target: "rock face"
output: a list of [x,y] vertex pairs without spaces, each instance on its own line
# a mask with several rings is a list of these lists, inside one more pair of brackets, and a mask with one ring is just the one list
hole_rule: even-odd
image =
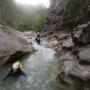
[[[32,52],[33,50],[26,40],[20,37],[20,32],[13,30],[11,28],[0,25],[0,65],[1,65],[7,62],[10,57],[13,58],[17,57],[24,54],[28,52]],[[19,37],[18,35],[19,33]]]
[[69,0],[51,0],[50,14],[46,20],[45,24],[43,29],[46,31],[51,31],[49,32],[60,29],[61,26],[63,22],[62,23],[64,12],[64,11]]
[[51,6],[49,12],[50,10],[50,12],[47,19],[46,20],[45,25],[44,23],[44,28],[43,28],[45,32],[51,32],[55,30],[61,30],[61,28],[66,27],[70,28],[71,29],[72,29],[81,24],[82,24],[86,23],[90,21],[90,0],[78,0],[80,1],[76,0],[51,0]]
[[[70,35],[69,37],[64,39],[61,41],[64,42],[64,43],[65,45],[63,45],[62,43],[62,50],[60,54],[59,53],[60,62],[59,60],[60,64],[60,73],[57,78],[59,79],[61,85],[63,81],[63,85],[61,86],[69,88],[67,87],[69,86],[76,88],[74,90],[83,90],[87,89],[89,90],[90,88],[90,31],[89,33],[90,29],[89,26],[90,28],[89,21],[88,23],[80,25],[75,28],[74,29],[71,34],[71,38]],[[69,46],[72,46],[72,44],[69,42],[71,41],[69,41],[71,39],[73,40],[73,46],[72,49],[69,49],[68,45],[68,44],[65,44],[66,43],[67,43],[71,44]],[[73,87],[72,83],[76,84]],[[73,90],[72,89],[73,88],[69,89],[69,90]],[[70,39],[68,40],[67,39],[69,38]],[[64,48],[63,48],[64,46],[66,47]],[[64,85],[69,85],[67,86]]]
[[44,25],[44,30],[48,36],[49,31],[51,33],[57,30],[59,30],[58,31],[63,29],[68,28],[71,30],[72,30],[71,35],[72,36],[60,38],[59,39],[61,48],[62,47],[61,51],[57,54],[59,59],[60,67],[60,73],[57,78],[59,81],[62,88],[62,90],[90,90],[90,0],[51,0],[51,6],[49,12],[50,10],[50,12],[47,19]]
[[57,78],[59,81],[62,88],[67,88],[63,90],[90,90],[90,0],[51,0],[52,2],[51,1],[50,13],[45,23],[44,28],[45,32],[54,32],[56,30],[62,30],[62,28],[67,27],[72,30],[71,35],[72,36],[63,37],[63,39],[61,38],[59,38],[60,43],[61,43],[60,45],[62,48],[58,55],[60,66],[60,73]]

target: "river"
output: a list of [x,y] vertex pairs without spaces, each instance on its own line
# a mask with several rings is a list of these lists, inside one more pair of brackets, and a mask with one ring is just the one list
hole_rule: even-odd
[[34,42],[33,41],[34,48],[37,49],[37,53],[36,51],[35,53],[24,58],[22,58],[22,59],[21,63],[22,62],[24,67],[24,71],[27,75],[27,77],[21,76],[13,78],[15,77],[9,77],[6,81],[2,82],[2,80],[5,76],[6,75],[7,75],[9,68],[10,70],[11,64],[6,65],[0,68],[0,90],[61,90],[60,84],[56,81],[56,77],[58,73],[58,61],[54,55],[55,53],[55,51],[49,48],[47,48],[41,45],[41,46],[38,45]]

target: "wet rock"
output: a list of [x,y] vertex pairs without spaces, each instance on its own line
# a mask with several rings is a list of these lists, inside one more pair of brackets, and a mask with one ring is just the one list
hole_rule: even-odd
[[[1,65],[7,62],[8,60],[12,55],[17,58],[17,56],[20,56],[28,52],[33,52],[33,50],[32,46],[28,44],[28,43],[25,39],[21,37],[21,32],[16,31],[8,27],[7,27],[0,25],[0,65]],[[18,54],[19,55],[16,54],[17,52]]]
[[80,48],[80,52],[78,54],[80,63],[83,64],[90,64],[90,45],[88,46],[87,46]]
[[[59,56],[60,61],[59,59],[60,65],[60,69],[59,67],[60,71],[59,69],[60,72],[58,76],[57,77],[57,81],[58,79],[61,85],[62,83],[63,87],[67,87],[68,89],[68,85],[69,86],[73,87],[78,88],[80,89],[74,89],[77,90],[85,90],[82,88],[86,87],[90,88],[89,86],[90,80],[90,66],[85,64],[86,63],[82,64],[81,65],[80,61],[83,62],[80,58],[86,59],[83,61],[87,61],[88,63],[89,55],[90,55],[88,50],[90,49],[90,46],[86,46],[88,47],[84,47],[78,48],[78,54],[74,55],[73,56],[72,50],[70,51],[71,50],[67,51],[63,51],[65,52],[63,53]],[[78,60],[77,55],[79,55],[79,59]]]
[[66,61],[70,60],[69,61],[75,60],[73,59],[75,58],[71,52],[65,52],[64,54],[60,56],[60,59]]
[[76,84],[76,88],[79,88],[74,90],[84,90],[84,87],[90,88],[89,86],[90,82],[90,24],[88,21],[88,23],[81,25],[75,28],[73,32],[71,34],[71,38],[70,36],[63,38],[61,38],[59,39],[61,43],[61,45],[63,49],[59,54],[58,57],[59,55],[60,69],[59,67],[60,71],[59,69],[60,72],[58,76],[57,75],[57,79],[60,81],[60,85],[63,84],[62,86],[68,87],[69,86],[73,86],[73,88]]
[[[76,87],[83,87],[81,86],[85,84],[85,85],[89,84],[87,82],[90,78],[90,66],[85,66],[80,64],[78,60],[74,58],[73,59],[72,57],[70,61],[70,57],[68,58],[69,60],[67,60],[67,57],[64,61],[62,58],[62,61],[60,57],[60,63],[63,63],[61,64],[60,65],[60,73],[57,78],[59,79],[60,83],[63,81],[63,83],[68,85],[72,86],[72,82],[74,85],[74,83],[78,85],[80,84],[81,85]],[[62,74],[63,71],[63,76]],[[75,90],[77,90],[76,88]],[[62,76],[64,77],[61,77]]]
[[61,43],[62,48],[66,50],[72,50],[73,46],[74,48],[74,42],[73,44],[72,38],[68,38],[68,39],[63,40]]
[[72,33],[72,37],[73,41],[75,44],[76,45],[80,46],[88,44],[90,44],[90,22],[87,23],[79,26],[78,26],[75,28],[74,29]]

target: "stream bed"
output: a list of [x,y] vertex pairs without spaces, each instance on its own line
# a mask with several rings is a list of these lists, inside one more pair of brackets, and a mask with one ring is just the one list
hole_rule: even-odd
[[2,80],[5,76],[6,75],[7,75],[9,68],[10,70],[11,64],[9,64],[0,68],[0,90],[61,90],[60,84],[56,81],[56,77],[58,73],[58,61],[54,55],[55,53],[55,51],[49,48],[43,47],[45,46],[40,46],[35,43],[33,43],[35,49],[38,49],[36,50],[38,51],[33,54],[24,58],[22,58],[22,59],[21,63],[22,62],[24,67],[24,71],[27,75],[27,77],[21,76],[13,78],[15,77],[9,77],[6,81],[2,82]]

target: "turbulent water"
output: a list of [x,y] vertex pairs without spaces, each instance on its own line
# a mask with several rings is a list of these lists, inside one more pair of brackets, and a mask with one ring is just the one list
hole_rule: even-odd
[[8,71],[11,66],[11,64],[0,68],[0,90],[61,90],[59,85],[61,85],[56,81],[56,77],[58,73],[58,61],[55,57],[54,54],[55,52],[51,49],[41,46],[38,45],[34,43],[34,46],[37,50],[38,51],[33,54],[24,58],[22,58],[22,62],[24,67],[24,71],[27,75],[27,77],[21,76],[13,78],[15,77],[9,77],[6,81],[2,82],[2,80],[5,76],[6,74],[7,76]]

